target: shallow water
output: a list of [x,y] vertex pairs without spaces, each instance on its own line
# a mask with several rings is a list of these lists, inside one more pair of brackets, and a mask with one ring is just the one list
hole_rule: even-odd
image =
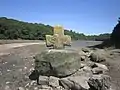
[[68,48],[72,48],[77,49],[83,47],[92,46],[97,45],[103,42],[101,41],[85,41],[81,40],[83,41],[72,41],[71,47],[65,47]]

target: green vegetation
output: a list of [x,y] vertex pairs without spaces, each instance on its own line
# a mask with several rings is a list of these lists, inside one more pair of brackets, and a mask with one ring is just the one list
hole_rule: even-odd
[[[113,32],[111,34],[108,34],[108,35],[107,34],[106,35],[104,34],[105,41],[102,43],[98,45],[96,45],[91,47],[95,47],[95,48],[108,48],[111,47],[111,48],[120,48],[120,17],[116,26],[114,27]],[[103,38],[101,35],[99,35],[100,38],[102,37]],[[108,38],[106,39],[106,37],[108,37],[109,36],[110,38]],[[100,36],[101,36],[101,37]]]
[[[33,40],[43,40],[45,39],[45,35],[47,34],[52,35],[53,33],[53,27],[49,25],[45,25],[40,23],[30,23],[16,20],[12,19],[9,19],[5,17],[1,17],[0,20],[0,39],[18,39]],[[105,34],[95,35],[91,35],[87,36],[82,33],[76,33],[75,31],[69,30],[65,30],[65,34],[69,35],[71,36],[73,40],[104,40],[109,38],[110,36],[110,34]]]

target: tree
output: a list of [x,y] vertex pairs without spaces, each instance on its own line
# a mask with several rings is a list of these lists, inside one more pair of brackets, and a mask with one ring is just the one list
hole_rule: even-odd
[[[12,19],[9,19],[5,17],[1,17],[0,20],[0,39],[23,39],[36,40],[34,39],[39,40],[44,40],[45,38],[45,36],[46,34],[51,35],[53,34],[53,27],[49,25],[45,25],[40,23],[30,23],[16,20]],[[104,37],[108,38],[110,34],[108,35],[101,35],[95,36],[97,35],[91,35],[87,36],[82,33],[76,33],[75,31],[71,30],[65,30],[65,34],[68,35],[70,35],[73,41],[74,40],[96,40],[94,39],[98,40],[102,40]],[[100,39],[97,39],[98,38]]]
[[111,40],[113,44],[114,44],[116,48],[120,48],[120,17],[118,20],[118,24],[115,26],[111,35]]

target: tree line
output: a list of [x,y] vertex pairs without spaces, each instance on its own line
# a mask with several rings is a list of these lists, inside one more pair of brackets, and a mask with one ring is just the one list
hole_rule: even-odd
[[[17,20],[13,19],[9,19],[5,17],[0,17],[0,39],[18,39],[33,40],[44,40],[45,38],[45,36],[46,34],[51,35],[53,34],[53,27],[49,25],[45,25],[41,23],[30,23]],[[82,33],[78,33],[72,30],[65,30],[65,34],[68,35],[70,35],[73,40],[105,40],[109,38],[110,38],[110,34],[109,33],[97,35],[85,35]]]

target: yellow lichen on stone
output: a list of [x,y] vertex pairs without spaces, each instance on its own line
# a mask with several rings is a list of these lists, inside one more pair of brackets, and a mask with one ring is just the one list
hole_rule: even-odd
[[57,35],[63,36],[64,34],[64,30],[62,26],[58,26],[58,25],[54,27],[54,34],[59,34]]
[[64,31],[63,27],[59,26],[55,26],[54,29],[54,35],[53,36],[51,35],[46,35],[46,46],[49,47],[53,46],[54,49],[63,49],[65,45],[66,46],[70,46],[71,44],[71,37],[68,35],[64,35]]

